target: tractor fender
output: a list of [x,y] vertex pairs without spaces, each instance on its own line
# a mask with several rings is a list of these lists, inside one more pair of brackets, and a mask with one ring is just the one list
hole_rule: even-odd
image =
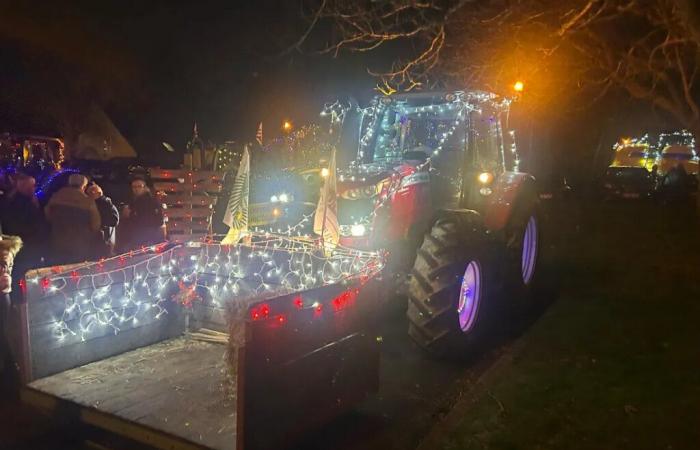
[[503,172],[495,181],[492,188],[492,193],[484,208],[483,224],[490,232],[497,232],[501,231],[505,228],[509,221],[517,202],[531,202],[536,203],[538,200],[534,188],[535,178],[529,174],[516,172]]
[[477,211],[469,209],[440,209],[435,212],[428,223],[428,230],[438,221],[441,219],[448,218],[456,220],[460,227],[463,231],[462,235],[466,236],[468,234],[475,235],[486,235],[486,230],[484,223],[483,216]]

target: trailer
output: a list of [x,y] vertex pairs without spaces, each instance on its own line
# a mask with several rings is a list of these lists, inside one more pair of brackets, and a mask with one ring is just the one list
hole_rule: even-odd
[[384,265],[382,254],[337,248],[329,256],[313,241],[256,233],[244,243],[228,246],[213,242],[166,243],[98,262],[33,270],[22,283],[25,301],[15,309],[14,347],[22,372],[21,400],[60,420],[79,423],[109,439],[99,445],[112,448],[117,437],[126,449],[138,444],[161,449],[222,449],[279,448],[358,402],[378,388],[378,342],[370,327],[375,279]]

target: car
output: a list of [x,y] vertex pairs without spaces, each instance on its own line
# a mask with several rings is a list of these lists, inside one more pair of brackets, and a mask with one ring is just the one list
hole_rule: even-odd
[[654,174],[643,167],[635,167],[627,166],[625,167],[609,167],[604,175],[602,185],[604,198],[609,199],[613,198],[628,199],[634,199],[647,198],[651,197],[655,190],[656,184],[656,178]]

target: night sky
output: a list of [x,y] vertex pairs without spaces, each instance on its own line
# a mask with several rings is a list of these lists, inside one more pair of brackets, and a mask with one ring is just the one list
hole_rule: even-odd
[[263,121],[266,138],[278,134],[283,118],[301,124],[315,120],[325,100],[342,95],[369,96],[375,82],[366,72],[367,61],[350,55],[335,59],[329,56],[293,52],[280,56],[283,50],[297,39],[304,27],[299,3],[294,1],[121,1],[26,2],[4,6],[9,11],[0,18],[0,50],[3,63],[0,69],[3,85],[12,88],[13,93],[3,92],[5,106],[0,124],[23,131],[52,132],[51,120],[41,118],[41,105],[47,97],[59,97],[68,102],[76,101],[66,92],[65,83],[79,86],[80,93],[101,105],[140,153],[149,153],[164,140],[182,148],[190,134],[195,119],[203,137],[218,142],[228,139],[251,140],[259,121]]
[[[318,114],[325,100],[351,95],[363,103],[372,95],[376,80],[367,74],[367,69],[389,65],[395,55],[378,53],[359,55],[343,53],[337,58],[326,55],[292,52],[280,55],[305,30],[299,0],[218,1],[79,1],[0,1],[5,3],[0,16],[0,131],[60,133],[53,112],[61,105],[64,116],[79,110],[91,101],[104,109],[141,156],[164,158],[163,140],[182,150],[191,134],[193,122],[197,120],[202,138],[216,142],[231,140],[252,141],[258,122],[263,121],[266,140],[281,133],[280,126],[285,118],[299,125],[318,120]],[[548,166],[562,162],[576,168],[601,146],[607,151],[619,137],[670,127],[661,114],[641,102],[630,102],[625,96],[611,95],[592,108],[583,105],[570,111],[549,111],[546,118],[533,118],[551,155],[544,155]],[[321,47],[330,34],[322,28],[313,35],[308,49]],[[537,152],[544,149],[535,141]]]

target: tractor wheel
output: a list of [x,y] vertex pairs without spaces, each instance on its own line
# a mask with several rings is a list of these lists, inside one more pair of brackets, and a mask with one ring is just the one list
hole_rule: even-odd
[[448,217],[437,220],[418,250],[408,290],[408,305],[409,335],[420,347],[437,356],[460,357],[470,352],[483,333],[484,323],[492,306],[487,301],[489,268],[484,258],[483,238],[457,218]]
[[540,269],[539,265],[541,237],[539,205],[537,199],[526,190],[516,203],[509,221],[504,230],[505,248],[506,252],[505,271],[506,293],[511,298],[517,307],[528,308],[534,301],[535,291],[540,275]]

